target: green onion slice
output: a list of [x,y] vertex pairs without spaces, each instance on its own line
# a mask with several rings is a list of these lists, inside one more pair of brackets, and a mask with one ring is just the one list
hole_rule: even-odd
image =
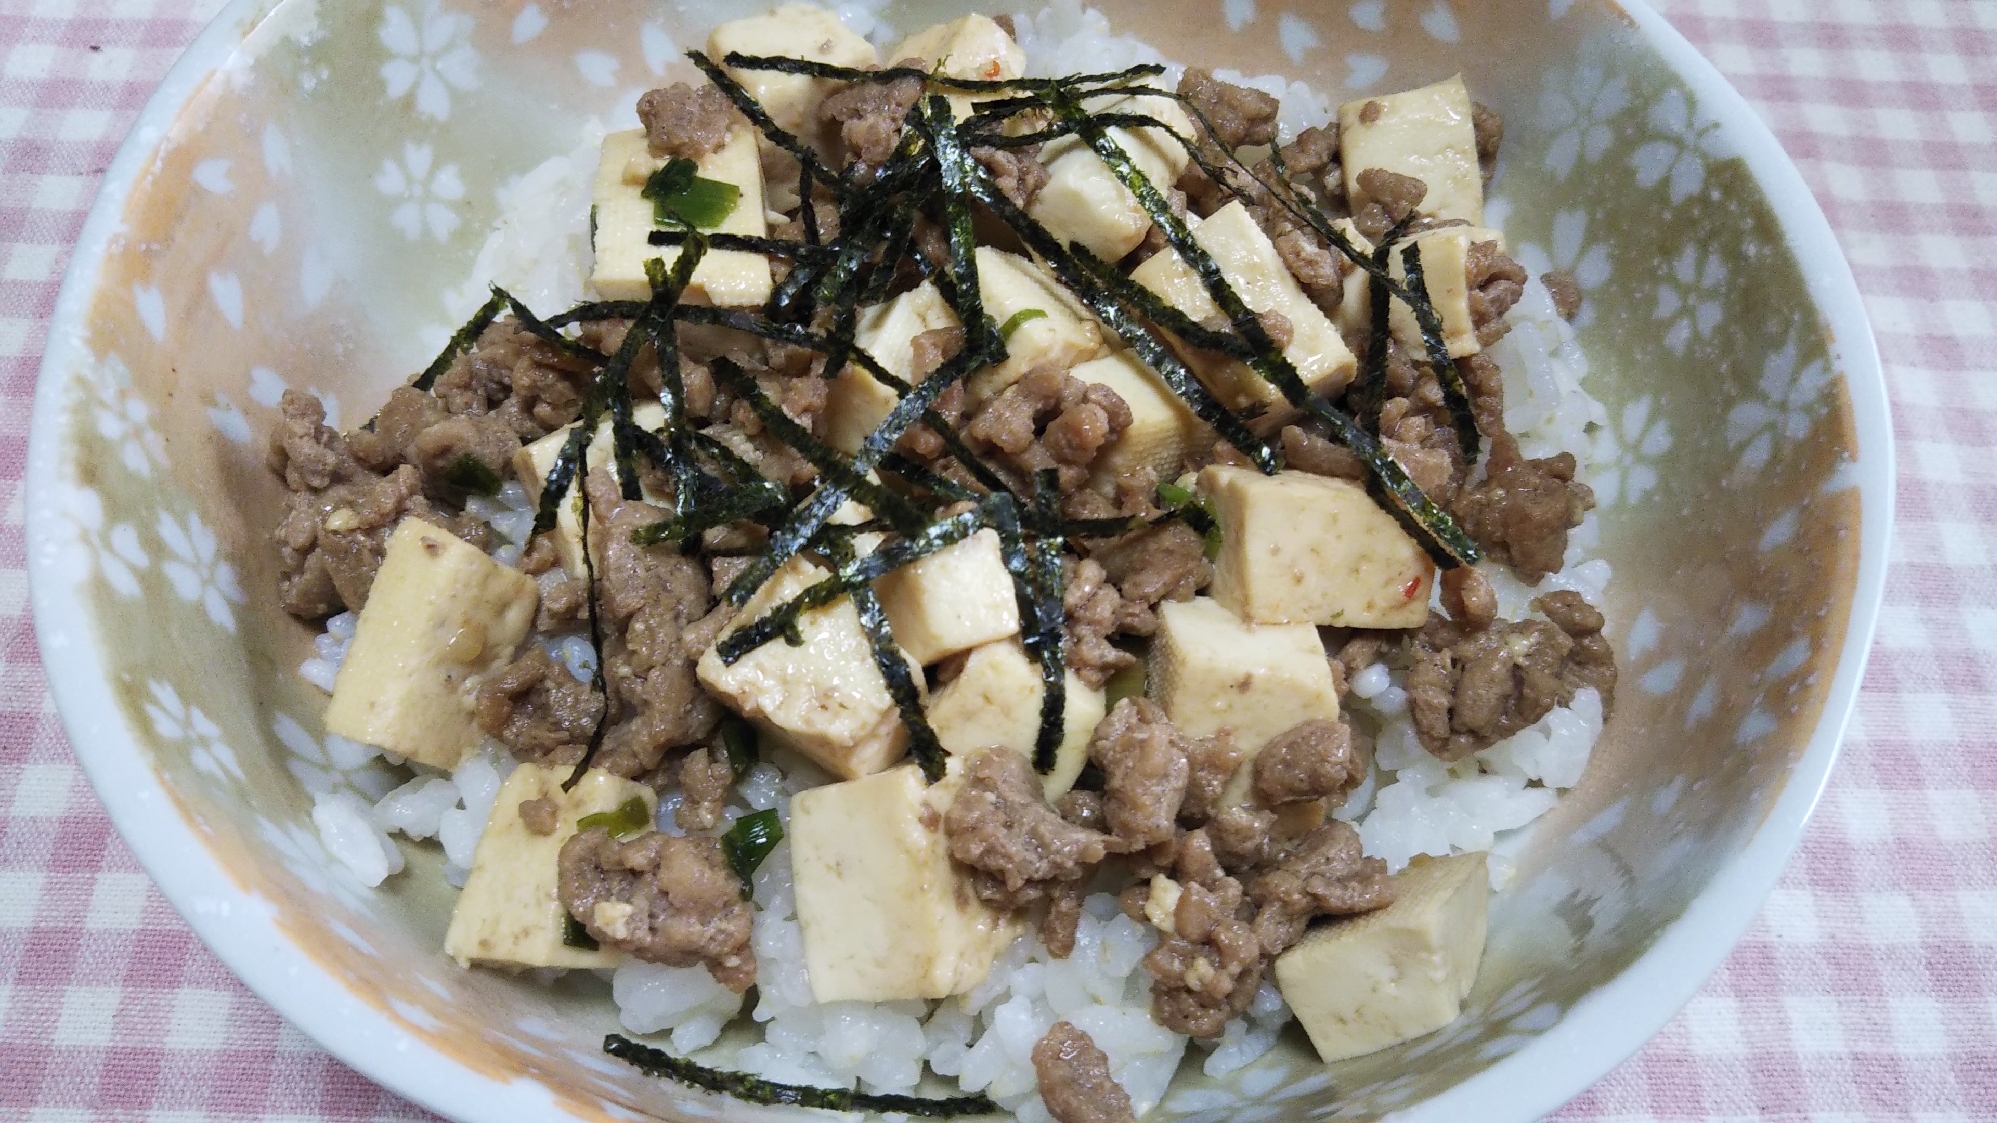
[[622,841],[651,829],[653,825],[653,815],[643,800],[634,796],[611,811],[595,813],[581,817],[577,824],[579,832],[601,826],[615,839]]
[[1025,324],[1037,320],[1047,318],[1049,312],[1039,308],[1023,309],[1009,317],[999,329],[1001,338],[1009,342],[1012,335]]
[[754,873],[785,836],[783,828],[775,808],[751,813],[739,819],[720,839],[726,861],[742,882],[745,897],[749,895]]
[[656,222],[658,226],[704,229],[715,229],[732,214],[740,200],[741,189],[733,184],[699,176],[697,165],[691,160],[675,156],[649,176],[640,194],[654,202]]
[[565,946],[587,951],[599,950],[600,944],[573,915],[564,914],[564,929],[562,941]]
[[757,763],[758,757],[757,737],[754,728],[745,721],[737,719],[724,722],[720,730],[724,749],[732,770],[738,778],[742,776]]

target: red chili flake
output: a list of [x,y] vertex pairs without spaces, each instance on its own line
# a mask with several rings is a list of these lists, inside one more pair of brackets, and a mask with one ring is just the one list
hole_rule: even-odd
[[985,68],[985,76],[987,80],[997,80],[1001,75],[1001,65],[999,61],[995,59],[988,62]]
[[1422,586],[1422,581],[1421,577],[1412,578],[1402,587],[1401,594],[1404,601],[1409,601],[1415,598]]

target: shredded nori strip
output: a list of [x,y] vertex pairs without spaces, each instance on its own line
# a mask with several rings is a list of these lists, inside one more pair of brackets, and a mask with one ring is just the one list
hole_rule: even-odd
[[[1441,336],[1440,323],[1428,295],[1421,259],[1421,248],[1419,242],[1411,242],[1403,248],[1401,257],[1407,286],[1411,294],[1420,298],[1409,305],[1420,323],[1429,364],[1443,389],[1445,403],[1457,433],[1459,446],[1466,463],[1474,464],[1480,452],[1480,435],[1465,386]],[[1430,330],[1429,320],[1434,320],[1434,331]]]
[[[943,779],[947,757],[924,713],[919,667],[911,668],[910,661],[895,640],[885,612],[870,583],[861,580],[848,591],[861,626],[867,636],[877,670],[881,674],[909,736],[909,751],[930,784]],[[843,572],[854,564],[852,539],[843,535],[833,538],[828,551],[831,559]]]
[[999,1114],[999,1107],[985,1095],[932,1098],[904,1095],[860,1092],[843,1088],[822,1088],[773,1082],[752,1075],[710,1068],[614,1033],[604,1037],[603,1052],[633,1065],[647,1075],[763,1105],[789,1105],[833,1111],[902,1114],[926,1118],[945,1118]]
[[836,197],[844,198],[849,189],[844,180],[826,168],[813,148],[777,124],[754,98],[721,67],[717,65],[704,53],[696,49],[687,51],[686,56],[772,144],[796,158],[806,174],[829,187]]
[[562,941],[565,946],[587,951],[595,951],[600,949],[600,944],[587,930],[584,926],[571,915],[564,912],[564,928]]
[[1166,68],[1157,64],[1139,64],[1120,71],[1069,76],[1049,79],[1025,78],[992,80],[962,79],[911,67],[887,67],[876,69],[861,69],[787,56],[752,56],[731,51],[723,60],[727,66],[740,70],[764,71],[821,78],[851,83],[884,83],[912,77],[935,87],[972,92],[1047,91],[1062,87],[1106,84],[1161,75]]
[[449,369],[458,357],[470,349],[505,308],[507,298],[496,290],[484,305],[456,332],[443,350],[411,385],[419,391],[430,391],[436,379]]
[[1044,774],[1054,768],[1064,727],[1065,697],[1065,661],[1063,647],[1065,616],[1062,600],[1062,578],[1058,543],[1054,545],[1051,583],[1036,548],[1022,534],[1017,509],[1008,495],[995,497],[993,521],[1000,538],[1002,559],[1013,581],[1021,625],[1021,642],[1041,671],[1043,689],[1041,719],[1037,728],[1033,761],[1036,771]]
[[503,483],[500,474],[468,452],[460,455],[444,472],[445,480],[451,487],[466,493],[490,497],[499,491]]

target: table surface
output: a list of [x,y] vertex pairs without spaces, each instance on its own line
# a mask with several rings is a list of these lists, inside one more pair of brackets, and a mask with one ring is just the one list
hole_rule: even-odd
[[[1559,1120],[1973,1120],[1997,1115],[1997,555],[1997,0],[1667,0],[1658,6],[1750,100],[1802,169],[1857,273],[1886,364],[1899,456],[1898,522],[1881,626],[1844,754],[1800,850],[1747,936],[1705,988],[1646,1048],[1556,1115]],[[330,1058],[238,984],[165,903],[112,829],[77,768],[45,689],[27,606],[21,474],[41,348],[62,272],[104,169],[153,87],[220,0],[0,0],[0,630],[0,1118],[357,1121],[431,1118]]]

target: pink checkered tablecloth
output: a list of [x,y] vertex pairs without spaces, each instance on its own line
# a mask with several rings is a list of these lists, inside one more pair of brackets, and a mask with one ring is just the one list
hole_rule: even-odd
[[[1741,945],[1684,1012],[1635,1057],[1556,1115],[1561,1120],[1997,1120],[1997,0],[1663,0],[1662,10],[1736,84],[1779,135],[1825,209],[1859,278],[1887,367],[1899,446],[1899,521],[1881,629],[1842,761],[1798,855]],[[45,690],[27,607],[21,487],[29,415],[44,335],[66,261],[104,168],[153,87],[220,0],[0,0],[0,485],[7,492],[0,524],[0,1120],[361,1120],[430,1118],[327,1056],[236,983],[164,902],[112,829],[76,766]]]

